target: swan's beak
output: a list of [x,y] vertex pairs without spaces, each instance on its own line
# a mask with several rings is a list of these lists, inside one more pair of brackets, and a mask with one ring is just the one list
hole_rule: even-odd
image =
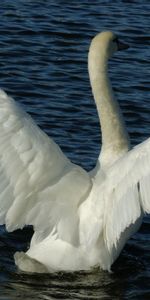
[[129,48],[129,45],[126,44],[119,41],[118,40],[117,46],[118,44],[118,51],[124,50]]

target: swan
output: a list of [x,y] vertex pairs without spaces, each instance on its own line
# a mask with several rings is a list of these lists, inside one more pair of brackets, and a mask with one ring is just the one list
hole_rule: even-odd
[[129,48],[125,44],[121,43],[116,35],[108,30],[95,35],[91,43],[88,58],[88,65],[90,81],[100,120],[102,135],[102,148],[95,168],[89,173],[71,162],[63,153],[57,144],[44,133],[34,122],[29,115],[22,110],[4,91],[0,89],[0,224],[6,224],[6,229],[11,232],[26,225],[31,225],[35,228],[28,252],[17,252],[14,257],[16,265],[23,271],[30,272],[42,272],[67,271],[88,270],[96,266],[104,270],[111,271],[111,265],[119,255],[125,244],[132,234],[140,227],[144,213],[150,213],[150,138],[132,149],[130,145],[130,141],[118,103],[115,98],[108,76],[108,61],[116,51]]

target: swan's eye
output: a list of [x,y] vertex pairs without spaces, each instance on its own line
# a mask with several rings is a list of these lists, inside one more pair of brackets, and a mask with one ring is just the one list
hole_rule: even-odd
[[117,37],[116,36],[113,40],[113,42],[117,43],[117,45],[119,41]]

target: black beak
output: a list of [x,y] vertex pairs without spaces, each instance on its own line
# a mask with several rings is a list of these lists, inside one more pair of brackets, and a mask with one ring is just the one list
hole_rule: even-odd
[[129,48],[129,45],[123,43],[119,41],[117,42],[118,50],[119,51],[124,50]]

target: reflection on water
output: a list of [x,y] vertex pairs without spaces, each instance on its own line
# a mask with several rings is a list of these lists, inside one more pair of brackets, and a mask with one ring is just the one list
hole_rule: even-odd
[[[0,22],[1,33],[0,38],[1,45],[0,50],[0,85],[19,102],[23,104],[25,108],[42,128],[58,143],[71,160],[89,170],[94,166],[100,150],[100,134],[98,118],[89,83],[87,71],[87,55],[90,39],[95,33],[104,29],[114,30],[124,40],[131,46],[127,52],[117,54],[110,63],[110,74],[116,95],[124,113],[129,132],[131,136],[132,144],[137,144],[149,136],[149,118],[150,114],[149,93],[149,63],[150,58],[149,49],[149,0],[126,1],[128,0],[107,1],[96,0],[92,1],[72,1],[58,0],[18,1],[2,0],[0,8],[1,15]],[[24,250],[28,247],[32,232],[31,228],[7,234],[3,226],[0,230],[0,300],[24,299],[107,299],[150,299],[150,218],[146,217],[140,231],[127,244],[124,250],[112,269],[114,273],[110,274],[96,269],[91,272],[63,273],[44,275],[32,275],[19,272],[14,265],[13,254],[19,250]]]
[[0,299],[38,299],[108,299],[138,299],[137,296],[148,297],[150,290],[149,284],[150,260],[149,248],[150,238],[146,222],[144,222],[139,233],[137,234],[129,241],[120,257],[112,268],[112,274],[95,268],[92,272],[85,272],[63,273],[63,272],[48,274],[29,274],[21,272],[14,267],[13,254],[17,250],[26,248],[32,234],[31,228],[27,228],[22,231],[6,234],[4,227],[1,233],[1,256],[0,263],[1,267],[0,286]]

